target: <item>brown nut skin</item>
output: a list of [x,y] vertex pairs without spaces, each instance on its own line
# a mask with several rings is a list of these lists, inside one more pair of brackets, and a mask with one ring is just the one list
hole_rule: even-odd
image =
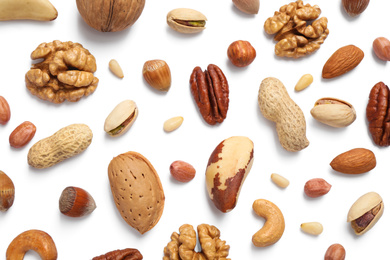
[[375,39],[373,43],[373,49],[375,53],[378,58],[384,61],[390,61],[390,42],[387,38],[383,37],[379,37]]
[[186,162],[177,160],[179,161],[174,161],[170,166],[170,172],[173,178],[180,182],[188,182],[192,180],[195,176],[196,172],[195,168],[190,164]]
[[248,137],[240,136],[234,136],[222,141],[214,150],[210,156],[206,170],[206,184],[208,193],[210,198],[218,209],[224,213],[231,211],[236,206],[242,186],[252,166],[254,158],[254,146],[252,141]]
[[11,113],[10,114],[10,109],[9,105],[7,101],[4,97],[0,96],[0,123],[1,125],[5,125],[10,119]]
[[257,14],[259,10],[260,6],[260,0],[232,0],[233,4],[241,11],[248,14]]
[[139,251],[139,250],[131,248],[125,248],[127,249],[117,250],[111,251],[103,255],[102,255],[92,258],[92,260],[142,260],[143,258],[142,254]]
[[307,196],[311,198],[316,198],[322,196],[326,194],[330,191],[332,185],[331,185],[323,179],[321,178],[315,178],[306,182],[304,187],[304,191]]
[[345,11],[349,16],[354,17],[361,14],[363,12],[364,12],[368,5],[370,1],[371,0],[342,0],[342,4]]
[[86,23],[93,28],[99,31],[104,32],[114,32],[121,31],[133,25],[137,21],[141,14],[144,8],[145,0],[91,0],[76,0],[77,8],[80,14]]
[[266,221],[263,227],[252,236],[252,243],[257,247],[266,247],[276,243],[282,236],[284,232],[285,228],[285,223],[283,215],[279,208],[273,203],[267,200],[263,199],[255,200],[252,206],[255,213],[261,217],[265,218]]
[[382,82],[378,82],[380,83],[375,84],[371,90],[369,96],[369,100],[366,109],[366,115],[369,125],[369,131],[372,137],[373,141],[376,145],[385,147],[390,145],[390,126],[387,118],[390,113],[390,91],[387,85]]
[[36,132],[36,126],[32,123],[28,121],[25,121],[17,127],[16,127],[14,131],[10,134],[9,139],[10,146],[14,147],[15,148],[19,148],[23,147],[29,143],[32,139],[34,136]]
[[142,73],[145,80],[150,86],[157,90],[161,91],[165,91],[165,92],[169,90],[171,86],[171,73],[170,69],[168,65],[165,61],[161,60],[149,60],[144,63],[143,69]]
[[228,48],[227,53],[228,57],[232,64],[238,67],[245,67],[249,65],[253,62],[256,57],[256,51],[254,48],[248,41],[239,40],[230,44]]
[[28,230],[18,235],[10,244],[7,249],[6,254],[6,260],[23,260],[25,255],[27,251],[32,250],[38,253],[42,260],[57,260],[57,250],[54,242],[50,235],[43,231],[39,230]]
[[332,244],[327,250],[324,257],[324,260],[344,260],[346,255],[346,252],[344,247],[340,244]]
[[61,213],[67,216],[72,217],[80,217],[88,215],[92,213],[96,208],[96,204],[92,196],[85,190],[81,188],[69,186],[62,191],[59,201],[59,208]]
[[367,149],[363,148],[356,148],[351,150],[350,150],[341,154],[337,156],[331,161],[330,165],[333,170],[343,173],[348,174],[359,174],[368,172],[376,167],[376,159],[375,154],[371,151]]
[[0,211],[3,212],[7,211],[13,204],[14,202],[15,192],[15,188],[13,183],[11,179],[4,172],[0,170]]

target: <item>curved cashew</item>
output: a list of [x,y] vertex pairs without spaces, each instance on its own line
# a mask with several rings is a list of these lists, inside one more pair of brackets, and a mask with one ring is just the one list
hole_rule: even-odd
[[256,214],[266,219],[264,226],[257,232],[253,235],[252,239],[252,243],[257,247],[265,247],[271,245],[275,243],[280,239],[283,234],[285,227],[285,223],[283,215],[279,208],[271,202],[263,199],[259,199],[254,202],[252,207]]
[[24,257],[27,251],[32,250],[38,253],[42,260],[57,260],[57,250],[54,242],[50,235],[43,231],[37,230],[28,230],[18,235],[10,244],[6,252],[6,260],[23,260]]

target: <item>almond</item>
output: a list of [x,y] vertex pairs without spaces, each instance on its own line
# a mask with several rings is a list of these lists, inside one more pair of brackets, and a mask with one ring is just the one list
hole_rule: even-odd
[[370,1],[371,0],[342,0],[342,4],[344,9],[349,16],[353,17],[358,15],[362,13],[367,7]]
[[375,168],[376,164],[376,158],[373,152],[367,149],[363,148],[356,148],[351,150],[350,150],[341,154],[337,156],[331,161],[330,165],[334,170],[342,173],[351,174],[359,174],[367,172]]
[[344,74],[350,71],[356,67],[362,60],[364,56],[364,52],[359,48],[353,45],[348,45],[343,47],[342,47],[335,52],[327,61],[324,66],[322,72],[322,77],[326,79],[334,78]]
[[311,198],[316,198],[322,196],[326,194],[330,191],[332,185],[331,185],[323,179],[321,178],[315,178],[306,182],[305,186],[304,187],[304,191],[307,196]]

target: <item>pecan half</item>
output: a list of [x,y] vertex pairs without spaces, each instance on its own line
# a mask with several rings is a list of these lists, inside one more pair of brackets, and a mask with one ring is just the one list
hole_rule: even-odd
[[390,106],[389,93],[390,91],[387,85],[386,86],[383,82],[379,82],[372,88],[369,97],[369,101],[366,109],[366,113],[367,119],[369,123],[369,130],[372,136],[374,143],[380,146],[390,146]]
[[130,248],[125,248],[127,249],[117,250],[111,251],[103,255],[95,257],[91,260],[142,260],[143,258],[142,254],[136,249]]
[[224,74],[220,68],[213,64],[209,64],[206,70],[203,72],[200,67],[195,67],[190,78],[191,92],[196,102],[200,112],[205,121],[210,125],[214,125],[217,123],[222,123],[226,117],[229,104],[229,88],[227,80]]

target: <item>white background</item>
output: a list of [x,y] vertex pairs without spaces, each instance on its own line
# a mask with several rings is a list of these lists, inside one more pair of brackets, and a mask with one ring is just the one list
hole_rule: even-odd
[[[229,257],[236,260],[249,259],[323,259],[326,250],[332,243],[340,243],[345,247],[348,259],[390,259],[390,253],[387,237],[390,223],[386,209],[381,219],[369,232],[359,237],[355,235],[346,219],[349,208],[357,198],[369,191],[379,192],[385,204],[390,200],[388,159],[390,150],[374,145],[368,130],[365,112],[370,90],[379,81],[390,83],[389,65],[375,57],[372,48],[372,41],[378,36],[390,37],[388,30],[388,3],[384,1],[372,1],[364,13],[355,19],[344,14],[340,1],[305,1],[305,3],[318,4],[329,21],[329,37],[317,52],[299,60],[279,58],[274,55],[274,41],[263,30],[264,21],[283,5],[291,2],[286,0],[262,1],[258,15],[247,15],[237,10],[231,1],[193,1],[173,0],[167,1],[147,0],[143,13],[131,28],[118,33],[101,33],[87,26],[78,13],[75,1],[51,0],[59,13],[58,18],[51,22],[17,21],[0,23],[1,40],[0,65],[0,95],[6,98],[11,108],[11,120],[4,126],[0,126],[0,167],[14,182],[16,189],[15,203],[6,213],[0,213],[0,258],[4,258],[8,245],[18,234],[30,229],[41,229],[50,234],[56,243],[59,259],[89,259],[115,249],[138,248],[146,260],[162,259],[164,246],[170,241],[170,234],[186,223],[196,226],[202,223],[215,225],[221,232],[221,238],[231,246]],[[93,54],[97,61],[99,84],[94,94],[75,103],[53,104],[31,95],[25,86],[24,76],[31,66],[30,54],[40,43],[54,40],[79,42]],[[151,161],[159,174],[166,196],[164,211],[159,223],[143,236],[126,224],[115,207],[108,181],[107,168],[111,158],[127,151],[139,152]],[[243,186],[236,208],[225,215],[218,211],[211,202],[206,192],[204,175],[209,155],[221,141],[233,135],[248,136],[254,143],[254,165]],[[274,124],[263,117],[256,102],[260,81],[269,76],[277,77],[284,83],[291,97],[301,108],[305,115],[310,146],[295,154],[284,150],[279,143]],[[230,105],[226,120],[221,125],[209,126],[203,121],[190,93],[189,78],[194,66],[200,66],[204,69],[211,63],[218,65],[226,75],[230,88]],[[92,130],[94,135],[92,143],[87,150],[78,156],[45,170],[34,169],[27,164],[27,152],[34,143],[73,123],[86,123]],[[277,204],[285,216],[286,228],[281,240],[268,248],[256,248],[251,241],[252,236],[265,222],[252,211],[252,203],[259,198],[267,199]],[[315,121],[309,113],[317,99],[328,96],[346,100],[356,108],[357,118],[353,124],[343,129],[332,128]],[[357,147],[368,148],[376,154],[377,167],[370,172],[355,177],[334,172],[328,164],[338,154]],[[356,69],[338,78],[327,80],[321,78],[322,66],[335,50],[349,44],[354,44],[364,51],[365,57]],[[62,190],[68,186],[82,187],[94,197],[98,208],[90,215],[76,220],[59,213],[58,202]],[[121,137],[111,138],[103,130],[104,120],[116,105],[124,99],[135,100],[139,109],[139,116],[130,130]],[[166,25],[166,13],[180,6],[201,11],[208,19],[206,29],[198,35],[181,35]],[[172,86],[168,93],[159,93],[147,85],[142,76],[143,62],[152,59],[164,59],[171,68]],[[248,68],[237,68],[230,64],[226,54],[228,45],[236,40],[247,40],[255,47],[258,56]],[[25,148],[11,149],[8,141],[9,135],[18,125],[27,120],[33,122],[37,128],[36,136]],[[192,164],[198,173],[191,182],[183,184],[171,179],[168,166],[175,160],[183,160]],[[303,188],[306,181],[318,177],[323,178],[333,185],[330,192],[321,198],[311,199],[304,195]],[[300,230],[300,223],[319,221],[325,228],[320,236],[307,235]],[[163,121],[179,115],[184,117],[183,126],[171,133],[164,133]],[[309,72],[314,76],[313,85],[301,92],[295,92],[294,87],[299,78]],[[290,179],[290,186],[281,190],[270,181],[270,174],[276,172]],[[108,61],[114,58],[121,65],[125,75],[124,79],[118,79],[108,70]],[[40,259],[35,252],[29,252],[24,259]]]

